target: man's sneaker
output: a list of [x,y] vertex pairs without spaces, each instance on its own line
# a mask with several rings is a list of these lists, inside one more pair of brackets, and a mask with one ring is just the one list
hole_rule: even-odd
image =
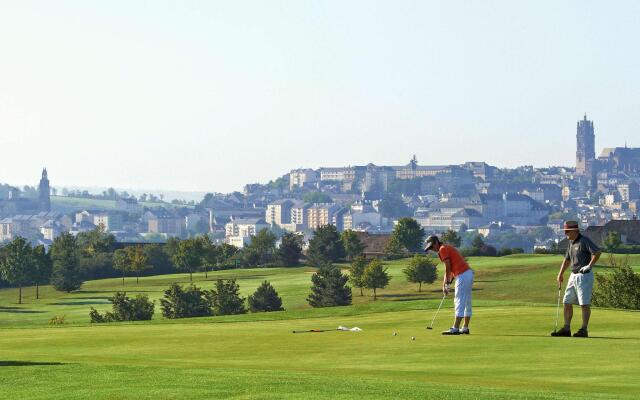
[[573,334],[573,337],[582,337],[586,338],[588,337],[588,333],[586,329],[582,328],[581,327],[578,331]]
[[451,328],[447,330],[442,332],[442,335],[460,335],[460,331],[459,330],[454,328]]
[[467,328],[463,328],[460,330],[460,334],[466,334],[466,335],[470,334],[470,330]]
[[551,335],[551,336],[558,337],[569,337],[571,336],[571,332],[570,330],[563,327],[560,330],[552,332]]

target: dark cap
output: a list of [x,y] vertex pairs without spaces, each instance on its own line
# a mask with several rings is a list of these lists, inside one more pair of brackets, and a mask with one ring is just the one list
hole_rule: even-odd
[[428,236],[425,242],[425,247],[424,252],[428,252],[435,243],[440,241],[436,235],[431,235],[429,236]]
[[563,230],[567,231],[568,230],[579,230],[579,226],[578,222],[574,221],[567,221],[564,223]]

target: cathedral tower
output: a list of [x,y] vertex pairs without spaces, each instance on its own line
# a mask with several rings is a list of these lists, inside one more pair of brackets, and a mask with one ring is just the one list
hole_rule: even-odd
[[576,174],[591,177],[594,175],[595,163],[595,139],[593,122],[588,120],[585,113],[583,120],[578,121],[577,126],[577,140],[576,163]]
[[51,211],[50,194],[50,187],[46,167],[42,172],[42,177],[39,184],[38,191],[39,195],[38,206],[39,210],[47,212]]

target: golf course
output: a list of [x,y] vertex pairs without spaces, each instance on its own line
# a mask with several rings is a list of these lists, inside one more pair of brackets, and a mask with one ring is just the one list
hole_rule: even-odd
[[[502,257],[471,257],[467,260],[476,273],[473,293],[474,309],[470,335],[443,336],[439,333],[451,326],[453,294],[448,295],[431,331],[424,328],[431,323],[443,295],[440,289],[442,264],[438,265],[439,279],[418,291],[418,284],[408,283],[402,271],[409,262],[405,259],[384,262],[392,278],[387,288],[378,290],[378,299],[374,301],[372,292],[353,289],[353,306],[312,309],[307,302],[314,267],[240,269],[193,274],[193,284],[206,289],[212,289],[217,279],[236,278],[243,298],[253,293],[264,280],[271,283],[282,299],[286,311],[171,320],[163,319],[158,301],[171,283],[189,284],[189,274],[175,274],[127,279],[105,279],[85,282],[80,290],[70,293],[58,292],[48,286],[40,287],[40,299],[35,299],[35,287],[22,288],[23,304],[18,304],[18,289],[0,289],[0,392],[5,399],[308,399],[633,399],[640,397],[640,311],[593,308],[588,338],[550,338],[556,319],[557,288],[555,279],[562,256],[524,254]],[[156,301],[152,321],[90,324],[89,308],[105,311],[112,309],[108,298],[118,291],[126,291],[129,297],[141,293]],[[595,274],[609,273],[604,255]],[[640,255],[629,258],[635,271],[640,271]],[[576,308],[572,330],[579,328],[580,312]],[[339,326],[362,328],[361,332],[334,330]],[[293,334],[293,330],[326,330],[328,331]],[[64,320],[63,324],[50,324],[53,317]]]

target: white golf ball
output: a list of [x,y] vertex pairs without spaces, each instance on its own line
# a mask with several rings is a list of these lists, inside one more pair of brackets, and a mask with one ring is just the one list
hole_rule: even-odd
[[414,341],[415,339],[414,335],[413,337],[412,335],[411,340]]

